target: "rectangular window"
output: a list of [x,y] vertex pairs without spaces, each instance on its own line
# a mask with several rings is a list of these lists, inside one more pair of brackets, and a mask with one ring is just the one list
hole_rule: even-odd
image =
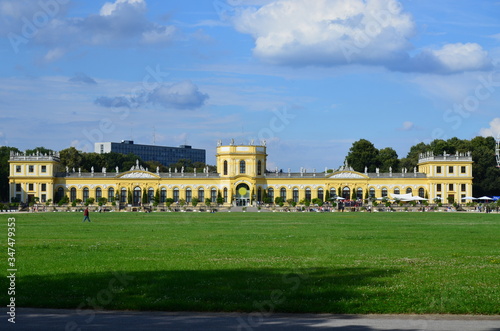
[[46,173],[46,168],[48,168],[44,165],[41,166],[41,171],[42,173]]
[[16,167],[16,173],[20,173],[21,171],[21,167],[22,166],[18,165]]
[[436,173],[441,173],[441,166],[437,166],[436,169]]
[[440,192],[441,192],[442,189],[441,184],[437,184],[437,191]]
[[29,165],[28,167],[28,171],[31,173],[32,172],[34,172],[34,166],[33,165]]
[[461,166],[461,173],[464,174],[466,173],[466,166]]
[[41,191],[44,192],[46,191],[46,184],[41,184]]
[[41,202],[46,202],[46,194],[42,194],[41,197]]
[[29,191],[33,191],[34,189],[34,184],[30,183],[29,185],[28,183],[28,189]]
[[466,184],[461,184],[461,191],[464,192],[466,191]]
[[449,166],[449,172],[450,174],[454,173],[454,167],[453,166]]
[[21,184],[16,184],[16,192],[18,192],[22,191],[22,187]]
[[449,184],[449,188],[448,189],[449,191],[453,191],[454,189],[454,184]]

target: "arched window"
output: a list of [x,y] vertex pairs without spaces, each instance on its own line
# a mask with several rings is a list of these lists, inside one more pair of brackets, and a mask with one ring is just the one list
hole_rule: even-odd
[[72,202],[76,200],[76,188],[74,187],[72,187],[70,191],[70,201]]
[[178,202],[179,200],[179,189],[176,187],[175,186],[173,193],[173,198],[174,202]]
[[204,197],[204,188],[202,187],[201,186],[198,190],[198,200],[203,203],[205,198]]
[[387,197],[388,193],[388,192],[387,188],[383,187],[385,188],[382,188],[382,195],[383,199],[385,197]]
[[60,201],[64,196],[64,189],[61,187],[59,187],[56,194],[56,202]]
[[335,198],[337,196],[337,192],[335,188],[330,188],[330,196],[331,198]]
[[268,190],[268,197],[272,202],[273,204],[274,202],[274,190],[271,186]]
[[140,187],[138,186],[134,188],[133,195],[133,204],[137,206],[138,205],[141,203],[142,199],[142,191]]
[[212,188],[211,191],[211,201],[212,203],[216,203],[217,201],[217,192],[216,188]]
[[102,189],[99,187],[97,187],[95,193],[95,199],[97,203],[102,196]]
[[148,203],[150,203],[154,201],[154,190],[153,188],[149,188],[148,191]]
[[406,194],[411,194],[412,192],[412,188],[410,187],[409,186],[406,190]]
[[228,164],[227,160],[224,160],[223,165],[223,173],[224,175],[228,175]]
[[310,201],[311,201],[311,190],[310,188],[306,188],[305,195],[305,200]]
[[261,175],[262,173],[262,164],[261,160],[259,160],[257,166],[257,175]]
[[167,191],[165,187],[162,187],[160,194],[160,201],[161,203],[165,203],[166,201]]
[[280,190],[280,197],[284,200],[282,201],[286,201],[286,188],[282,187]]
[[400,190],[397,186],[395,189],[394,187],[394,194],[400,194]]
[[346,199],[350,199],[350,188],[346,186],[346,187],[343,188],[342,193],[342,197]]
[[324,201],[324,193],[323,188],[318,188],[317,195],[318,199],[321,199],[319,200]]
[[357,199],[363,199],[363,190],[362,188],[358,188],[357,191]]
[[245,174],[246,172],[246,162],[243,160],[241,160],[240,163],[240,174]]
[[228,201],[228,190],[225,186],[223,190],[224,198],[223,196],[224,200],[224,203],[227,203]]
[[420,187],[422,188],[419,188],[418,192],[418,196],[422,198],[425,198],[425,192],[424,188]]
[[115,194],[113,186],[112,188],[111,186],[108,190],[108,201],[113,202],[115,199]]
[[120,198],[120,202],[122,203],[126,203],[127,201],[127,190],[126,188],[122,188],[121,191]]
[[89,197],[89,188],[87,187],[86,186],[83,190],[83,202],[85,203],[86,201]]
[[190,203],[192,200],[192,192],[191,188],[187,187],[189,188],[186,188],[185,194],[186,198],[186,203]]
[[371,198],[375,198],[375,188],[371,187],[369,190],[369,197]]
[[299,201],[299,192],[298,188],[295,187],[293,190],[293,201],[296,203],[300,202]]

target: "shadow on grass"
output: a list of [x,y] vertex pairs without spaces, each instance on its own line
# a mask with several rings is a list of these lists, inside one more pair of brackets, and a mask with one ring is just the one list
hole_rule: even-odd
[[[388,300],[388,295],[385,291],[387,283],[399,270],[364,268],[325,268],[288,270],[282,269],[262,268],[260,269],[232,269],[161,271],[122,271],[102,273],[66,274],[50,276],[22,276],[18,278],[17,306],[24,307],[61,308],[78,309],[126,309],[130,310],[239,312],[288,313],[371,313],[384,312],[384,306]],[[368,305],[367,302],[380,304],[378,308]]]

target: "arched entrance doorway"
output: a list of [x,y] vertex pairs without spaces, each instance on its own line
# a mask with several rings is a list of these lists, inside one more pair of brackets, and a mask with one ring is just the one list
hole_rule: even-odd
[[245,206],[250,205],[250,195],[251,193],[248,185],[244,183],[240,183],[242,184],[237,185],[236,189],[235,202],[236,206]]

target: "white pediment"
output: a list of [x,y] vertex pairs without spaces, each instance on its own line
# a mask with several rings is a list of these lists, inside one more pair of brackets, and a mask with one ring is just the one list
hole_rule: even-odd
[[159,178],[151,173],[138,171],[133,171],[120,176],[120,178]]
[[353,172],[341,172],[334,174],[328,178],[361,178],[359,179],[366,178],[360,174]]

